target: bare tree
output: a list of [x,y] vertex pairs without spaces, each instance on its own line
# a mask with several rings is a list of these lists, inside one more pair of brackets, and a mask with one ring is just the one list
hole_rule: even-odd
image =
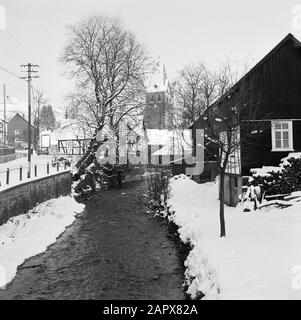
[[41,121],[40,116],[42,108],[48,103],[48,98],[46,98],[44,93],[42,89],[38,88],[32,88],[33,98],[33,107],[32,114],[33,122],[35,129],[35,133],[34,140],[35,148],[37,151],[39,144],[39,137],[41,128]]
[[229,163],[230,156],[234,155],[239,150],[240,144],[240,123],[238,109],[236,106],[229,107],[228,105],[221,107],[216,105],[209,108],[211,109],[202,116],[202,118],[206,125],[205,130],[207,130],[206,138],[216,146],[218,150],[217,157],[217,161],[219,168],[219,179],[220,177],[219,186],[220,213],[220,236],[222,237],[226,236],[224,212],[224,204],[225,200],[224,191],[225,174]]
[[238,72],[234,74],[229,64],[225,64],[220,70],[217,76],[218,82],[217,87],[219,98],[202,114],[201,119],[205,126],[205,137],[209,143],[213,144],[218,152],[215,154],[219,169],[219,192],[220,208],[219,212],[220,218],[220,237],[226,237],[226,231],[224,213],[225,197],[224,193],[225,187],[225,178],[226,172],[231,173],[232,169],[240,170],[240,165],[241,157],[240,153],[241,145],[248,145],[253,148],[252,139],[254,142],[254,134],[260,133],[261,134],[268,128],[267,124],[263,122],[258,122],[254,120],[263,117],[258,107],[261,101],[261,95],[259,91],[253,98],[252,90],[243,77],[240,81],[238,86],[233,85],[236,81]]
[[97,132],[107,127],[113,130],[118,134],[118,124],[125,117],[130,117],[144,107],[145,100],[144,89],[144,81],[148,64],[148,58],[143,46],[132,33],[125,29],[118,18],[99,15],[89,17],[76,24],[68,27],[69,33],[69,40],[63,52],[62,59],[69,69],[69,73],[75,84],[76,92],[69,96],[71,104],[69,108],[84,123],[95,128],[95,133],[91,141],[90,148],[78,164],[79,174],[83,173],[84,169],[94,161],[95,153],[101,142],[96,140]]
[[143,83],[147,58],[144,47],[139,43],[135,36],[124,28],[118,19],[105,16],[94,16],[88,18],[77,24],[69,27],[69,41],[63,53],[62,60],[68,65],[70,74],[75,82],[76,90],[75,98],[77,101],[76,106],[87,112],[92,117],[90,121],[100,130],[104,125],[108,125],[112,128],[116,126],[122,117],[129,113],[136,108],[141,107],[144,97],[142,94],[144,88]]
[[181,122],[181,126],[188,127],[201,116],[201,115],[213,102],[216,98],[217,92],[218,79],[214,72],[210,72],[202,62],[197,64],[187,64],[179,73],[179,79],[174,83],[173,87],[177,108]]

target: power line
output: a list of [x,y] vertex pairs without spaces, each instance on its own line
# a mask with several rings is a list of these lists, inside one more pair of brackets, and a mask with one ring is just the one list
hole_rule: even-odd
[[18,75],[15,73],[9,70],[8,69],[1,66],[0,65],[0,69],[5,72],[19,79],[20,79],[19,75]]

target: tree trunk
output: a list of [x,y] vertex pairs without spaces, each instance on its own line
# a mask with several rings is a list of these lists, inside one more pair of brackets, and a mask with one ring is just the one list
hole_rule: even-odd
[[77,170],[77,174],[75,176],[75,180],[79,179],[81,175],[85,173],[85,169],[92,163],[94,162],[97,150],[99,147],[101,145],[105,142],[103,141],[98,142],[96,139],[97,134],[100,129],[101,131],[101,128],[99,128],[99,129],[95,131],[94,137],[92,138],[88,148],[84,155],[83,155],[77,163],[76,166]]
[[220,207],[220,237],[225,237],[226,235],[225,225],[224,210],[224,188],[225,172],[222,168],[220,171],[220,184],[219,189]]

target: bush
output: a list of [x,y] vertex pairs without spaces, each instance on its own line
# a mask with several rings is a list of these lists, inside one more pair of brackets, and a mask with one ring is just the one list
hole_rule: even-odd
[[83,194],[91,192],[95,192],[97,189],[105,187],[106,188],[112,187],[121,186],[124,180],[125,176],[125,170],[123,166],[117,165],[102,165],[96,162],[95,164],[94,162],[84,169],[84,174],[80,175],[76,172],[73,176],[73,180],[77,182],[74,187],[74,191],[79,194],[83,193]]
[[252,184],[256,186],[260,186],[263,193],[267,195],[284,194],[289,194],[295,191],[301,191],[301,158],[297,159],[293,157],[285,159],[280,166],[283,169],[282,172],[277,172],[273,171],[269,172],[267,176],[257,176],[253,174],[253,179]]
[[165,210],[166,208],[167,198],[168,200],[170,190],[169,185],[170,173],[164,172],[165,171],[156,170],[156,171],[151,173],[151,174],[148,178],[148,187],[149,205],[150,209],[151,209],[157,213],[159,213]]
[[291,192],[296,191],[300,191],[301,189],[301,158],[297,158],[292,157],[292,158],[287,159],[283,165],[284,170],[282,179],[283,181],[284,187],[290,188]]

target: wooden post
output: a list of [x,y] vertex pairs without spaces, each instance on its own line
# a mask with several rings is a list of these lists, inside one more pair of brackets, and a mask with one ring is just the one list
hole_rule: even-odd
[[9,185],[9,182],[10,178],[9,180],[10,176],[10,170],[11,169],[7,168],[6,177],[6,184]]
[[7,135],[6,130],[7,130],[6,126],[7,128],[6,117],[6,87],[4,83],[3,90],[3,95],[4,103],[3,101],[4,107],[4,114],[3,131],[3,138],[4,150],[6,147],[6,141]]
[[19,180],[22,181],[23,174],[22,171],[23,167],[21,166],[20,165],[19,174]]

